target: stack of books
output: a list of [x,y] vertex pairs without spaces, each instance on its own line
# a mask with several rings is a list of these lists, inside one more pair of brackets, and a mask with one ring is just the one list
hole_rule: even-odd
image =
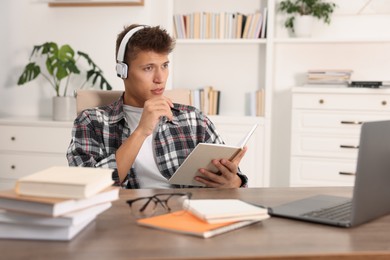
[[16,183],[15,189],[0,191],[0,238],[7,239],[55,240],[67,241],[72,239],[92,222],[93,222],[98,215],[111,207],[112,201],[118,200],[119,192],[119,188],[112,186],[112,170],[108,169],[73,167],[53,167],[18,179]]
[[307,73],[307,85],[322,85],[343,86],[347,87],[350,80],[353,71],[349,69],[324,69],[320,70],[309,70]]
[[183,211],[170,213],[137,220],[139,225],[162,230],[195,236],[204,238],[208,238],[244,227],[257,223],[269,218],[268,209],[263,207],[253,205],[243,201],[235,199],[201,199],[197,200],[189,200],[187,205],[188,209]]
[[185,14],[177,14],[173,15],[174,33],[175,38],[182,39],[251,39],[266,38],[267,22],[267,8],[265,7],[262,11],[258,11],[254,13],[244,14],[237,12],[222,12],[218,13],[206,12],[197,12]]

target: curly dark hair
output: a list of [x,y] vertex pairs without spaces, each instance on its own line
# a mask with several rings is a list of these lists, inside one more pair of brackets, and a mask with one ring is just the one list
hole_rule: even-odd
[[[173,38],[169,35],[165,29],[160,28],[160,26],[150,27],[148,26],[136,32],[130,39],[127,44],[126,48],[124,61],[129,64],[133,60],[134,60],[139,52],[144,51],[151,51],[162,54],[168,54],[172,52],[175,46],[175,42]],[[136,27],[141,25],[135,24],[123,28],[125,29],[122,32],[118,34],[116,42],[116,54],[117,54],[121,42],[127,32]]]

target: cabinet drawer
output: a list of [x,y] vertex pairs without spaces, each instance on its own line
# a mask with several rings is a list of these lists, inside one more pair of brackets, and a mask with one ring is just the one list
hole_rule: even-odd
[[358,136],[339,136],[341,135],[333,136],[310,135],[308,134],[296,134],[292,133],[292,155],[311,156],[317,156],[333,158],[345,158],[356,159],[357,157],[359,142]]
[[24,176],[44,169],[53,166],[66,166],[68,165],[66,157],[65,152],[61,155],[41,154],[35,154],[33,153],[29,154],[7,153],[9,154],[0,153],[0,178],[5,179],[14,180]]
[[71,130],[68,128],[59,128],[61,127],[53,128],[42,127],[26,126],[0,126],[0,130],[1,134],[0,136],[1,150],[10,151],[24,151],[37,152],[58,153],[65,154],[71,139]]
[[360,135],[360,129],[363,122],[386,120],[390,120],[390,113],[384,112],[356,112],[334,111],[318,111],[298,110],[294,110],[292,117],[292,130],[300,132],[309,132],[340,133],[356,135]]
[[317,109],[332,110],[336,109],[341,110],[381,111],[390,111],[390,95],[368,94],[357,94],[353,95],[347,94],[340,94],[318,93],[294,93],[293,98],[293,108]]
[[352,159],[326,159],[320,158],[298,157],[293,156],[291,162],[291,174],[290,185],[293,186],[354,186],[354,175],[348,175],[350,174],[354,174],[356,169],[356,160]]

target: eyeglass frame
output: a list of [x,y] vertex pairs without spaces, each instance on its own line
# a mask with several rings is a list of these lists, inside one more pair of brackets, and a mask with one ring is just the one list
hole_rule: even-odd
[[[152,195],[153,196],[139,197],[134,199],[126,200],[126,202],[129,206],[131,210],[131,208],[133,203],[137,201],[142,200],[149,199],[145,203],[140,209],[139,211],[141,212],[145,209],[146,209],[149,204],[149,203],[153,201],[156,205],[161,205],[166,212],[171,212],[171,210],[168,205],[168,203],[167,203],[172,196],[187,196],[189,200],[190,198],[191,200],[192,194],[191,192],[185,192],[179,193],[181,192],[178,192],[174,193],[160,193]],[[163,200],[157,197],[159,196],[169,196],[167,199]]]

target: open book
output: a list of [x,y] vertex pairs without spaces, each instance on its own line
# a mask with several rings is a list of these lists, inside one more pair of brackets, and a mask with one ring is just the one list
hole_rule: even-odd
[[231,146],[223,144],[205,143],[199,143],[195,148],[180,166],[169,180],[170,184],[188,185],[195,186],[205,186],[205,185],[193,179],[196,176],[201,176],[198,169],[203,168],[210,170],[208,171],[216,172],[218,171],[216,167],[212,164],[212,160],[217,159],[226,159],[233,160],[242,148],[243,149],[246,144],[258,125],[256,123],[242,140],[241,140],[239,144],[235,146]]

